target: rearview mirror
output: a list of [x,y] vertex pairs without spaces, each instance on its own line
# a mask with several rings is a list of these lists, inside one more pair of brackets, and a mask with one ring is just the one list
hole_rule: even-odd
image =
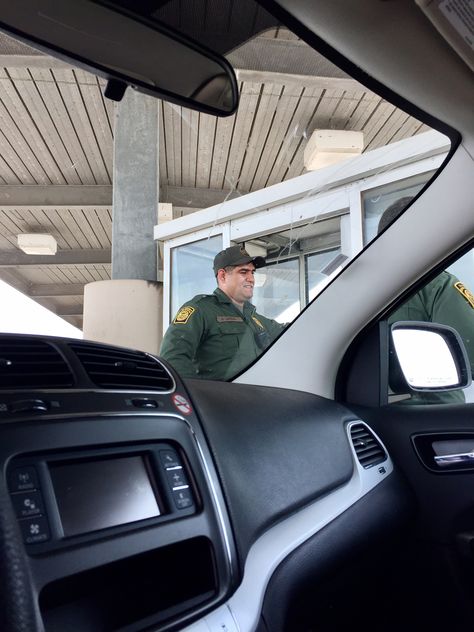
[[111,2],[101,3],[85,0],[23,0],[19,2],[7,2],[2,5],[0,29],[36,48],[79,66],[107,79],[106,96],[119,101],[128,85],[140,91],[200,111],[220,116],[230,116],[238,106],[238,88],[234,71],[226,59],[156,21],[138,15]]
[[394,392],[407,392],[407,387],[414,391],[443,391],[464,388],[471,384],[471,369],[463,341],[457,332],[452,328],[441,324],[413,321],[395,322],[391,328],[391,335],[396,359],[398,363],[399,371],[391,371],[390,385]]

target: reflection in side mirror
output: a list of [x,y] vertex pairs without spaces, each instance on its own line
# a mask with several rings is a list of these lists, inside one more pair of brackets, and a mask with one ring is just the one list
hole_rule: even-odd
[[87,0],[24,0],[17,2],[3,3],[0,19],[0,29],[30,45],[106,78],[110,88],[106,95],[120,101],[127,84],[144,93],[191,108],[219,116],[230,116],[238,106],[238,88],[235,73],[227,60],[158,22],[126,10],[111,0],[107,5]]
[[471,371],[464,345],[458,333],[451,327],[432,323],[408,321],[392,324],[391,332],[395,353],[404,379],[411,390],[418,391],[443,391],[464,388],[471,384]]

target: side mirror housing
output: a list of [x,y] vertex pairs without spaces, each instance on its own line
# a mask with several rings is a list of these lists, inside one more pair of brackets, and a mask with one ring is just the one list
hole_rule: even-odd
[[419,321],[402,321],[391,324],[390,333],[390,386],[394,394],[413,391],[418,392],[434,392],[447,391],[466,388],[470,385],[472,380],[470,364],[464,344],[460,336],[456,330],[448,326],[439,324]]

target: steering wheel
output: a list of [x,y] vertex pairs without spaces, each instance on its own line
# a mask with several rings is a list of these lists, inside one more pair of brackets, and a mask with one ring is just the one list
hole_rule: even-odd
[[5,480],[0,480],[0,487],[0,624],[0,631],[5,632],[45,632],[36,604],[32,581],[30,575],[20,531],[5,484]]

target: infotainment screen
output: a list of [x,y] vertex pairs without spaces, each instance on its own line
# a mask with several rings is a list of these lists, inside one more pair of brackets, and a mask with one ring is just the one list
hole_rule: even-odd
[[49,463],[49,467],[63,529],[65,536],[83,534],[97,530],[129,523],[160,515],[160,510],[143,455],[134,455],[100,460],[63,463]]

